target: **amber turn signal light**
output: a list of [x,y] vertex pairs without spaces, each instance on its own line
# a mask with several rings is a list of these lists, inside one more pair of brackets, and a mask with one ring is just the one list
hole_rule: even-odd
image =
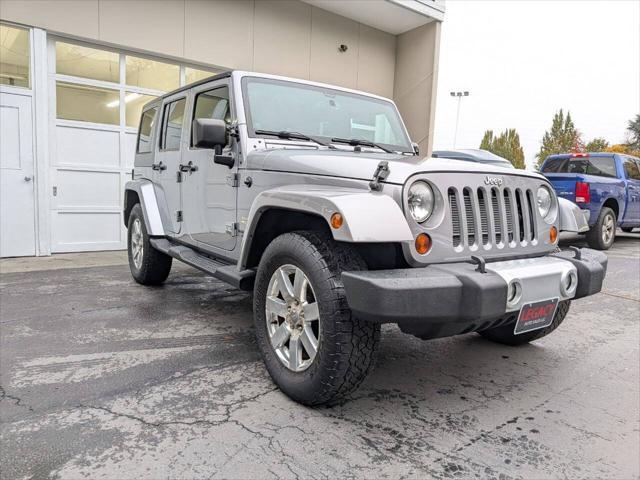
[[424,255],[424,254],[428,253],[432,245],[431,239],[428,235],[424,233],[420,233],[415,240],[415,245],[416,251],[420,254]]
[[335,229],[339,229],[343,224],[343,216],[339,213],[335,212],[337,213],[333,213],[330,219],[331,226]]
[[556,243],[556,242],[558,238],[558,231],[556,227],[554,226],[553,225],[550,229],[549,236],[551,244]]

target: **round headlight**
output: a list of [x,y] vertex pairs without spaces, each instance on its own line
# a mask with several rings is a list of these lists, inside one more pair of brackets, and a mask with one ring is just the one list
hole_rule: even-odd
[[537,191],[537,204],[539,212],[542,218],[546,218],[550,211],[552,206],[552,195],[549,189],[545,186],[540,186]]
[[408,207],[411,215],[416,222],[421,223],[425,222],[431,215],[433,211],[434,201],[434,196],[433,191],[429,185],[422,181],[416,181],[410,186],[408,194]]

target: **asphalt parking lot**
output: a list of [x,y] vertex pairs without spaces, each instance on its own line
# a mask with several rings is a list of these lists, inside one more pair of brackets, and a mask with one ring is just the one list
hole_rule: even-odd
[[[425,342],[399,332],[395,326],[384,326],[378,366],[349,402],[336,407],[311,409],[293,403],[273,386],[258,356],[253,337],[251,297],[177,263],[165,287],[148,289],[132,282],[127,266],[117,259],[107,262],[74,260],[66,269],[47,259],[3,263],[0,284],[0,409],[1,427],[0,470],[2,478],[405,478],[638,478],[640,474],[640,234],[622,234],[609,254],[609,268],[604,293],[575,302],[564,324],[552,335],[520,349],[496,345],[472,335]],[[563,239],[564,244],[576,244],[576,238]]]

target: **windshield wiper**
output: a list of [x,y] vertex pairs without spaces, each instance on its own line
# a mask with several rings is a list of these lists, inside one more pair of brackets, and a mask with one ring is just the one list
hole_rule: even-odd
[[366,146],[370,147],[377,148],[387,153],[394,153],[393,151],[377,143],[364,139],[360,139],[354,138],[350,139],[338,138],[332,138],[331,141],[338,143],[344,143],[348,144],[352,146]]
[[260,130],[255,130],[254,134],[263,135],[269,135],[284,139],[295,139],[311,141],[316,143],[322,146],[328,147],[334,149],[336,147],[325,141],[314,136],[303,134],[298,132],[284,131],[279,131],[279,132],[267,130],[262,130],[258,129]]

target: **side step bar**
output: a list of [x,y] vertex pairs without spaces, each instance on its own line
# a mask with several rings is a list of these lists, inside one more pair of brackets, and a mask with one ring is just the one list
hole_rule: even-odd
[[150,243],[155,249],[160,251],[208,274],[237,288],[248,291],[252,289],[255,276],[255,271],[250,269],[248,270],[239,271],[234,264],[228,264],[199,253],[193,249],[182,245],[175,244],[164,238],[151,238]]

